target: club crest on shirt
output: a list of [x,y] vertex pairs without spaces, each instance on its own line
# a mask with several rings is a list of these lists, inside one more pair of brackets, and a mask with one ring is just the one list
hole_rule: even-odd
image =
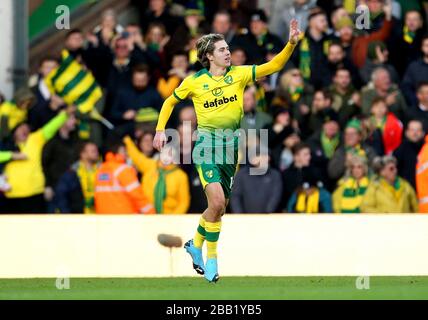
[[209,170],[205,172],[205,174],[210,180],[213,176],[213,170]]
[[217,97],[222,95],[223,94],[223,90],[221,88],[217,87],[216,88],[212,90],[212,94]]
[[231,75],[229,75],[225,77],[224,80],[227,84],[231,84],[233,81],[233,79]]

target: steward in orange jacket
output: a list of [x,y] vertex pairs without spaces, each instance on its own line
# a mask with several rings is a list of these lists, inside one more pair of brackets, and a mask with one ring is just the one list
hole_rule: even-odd
[[153,206],[144,195],[137,176],[136,170],[125,163],[125,158],[122,154],[116,153],[108,152],[104,163],[99,168],[96,173],[95,190],[95,210],[97,214],[120,214],[143,213],[151,214],[156,212]]
[[425,143],[419,153],[417,162],[416,171],[416,183],[417,195],[419,203],[419,212],[424,213],[428,213],[428,134],[425,138]]

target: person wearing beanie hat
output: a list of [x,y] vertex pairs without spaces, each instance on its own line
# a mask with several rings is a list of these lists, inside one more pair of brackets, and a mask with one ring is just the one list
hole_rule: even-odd
[[36,97],[30,89],[26,87],[23,87],[18,89],[15,93],[12,101],[6,101],[0,105],[0,141],[3,141],[18,124],[27,120],[28,110],[34,105]]
[[355,155],[365,158],[368,162],[370,164],[376,155],[375,149],[363,142],[363,135],[361,121],[357,119],[351,119],[346,126],[343,137],[343,143],[335,152],[328,165],[328,174],[330,179],[336,181],[343,177],[345,173],[347,164],[352,156]]

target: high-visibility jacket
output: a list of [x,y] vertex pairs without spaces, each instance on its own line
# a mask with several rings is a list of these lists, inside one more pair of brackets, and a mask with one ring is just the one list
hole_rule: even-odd
[[137,177],[136,170],[132,167],[126,164],[123,156],[119,155],[115,155],[109,152],[106,156],[106,160],[98,169],[96,173],[95,190],[95,212],[101,214],[119,214],[142,213],[155,213],[154,207],[147,199],[144,195]]
[[425,143],[420,151],[418,155],[417,161],[416,172],[416,185],[417,193],[419,204],[419,212],[424,213],[428,213],[428,134],[425,138]]

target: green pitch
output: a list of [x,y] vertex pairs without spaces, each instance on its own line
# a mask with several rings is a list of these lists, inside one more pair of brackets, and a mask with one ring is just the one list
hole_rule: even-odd
[[428,277],[370,277],[370,290],[357,290],[356,285],[356,277],[222,277],[217,284],[210,284],[202,278],[71,278],[69,290],[57,290],[55,279],[0,279],[0,299],[149,299],[170,300],[193,299],[199,300],[244,299],[262,300],[267,299],[428,299]]

